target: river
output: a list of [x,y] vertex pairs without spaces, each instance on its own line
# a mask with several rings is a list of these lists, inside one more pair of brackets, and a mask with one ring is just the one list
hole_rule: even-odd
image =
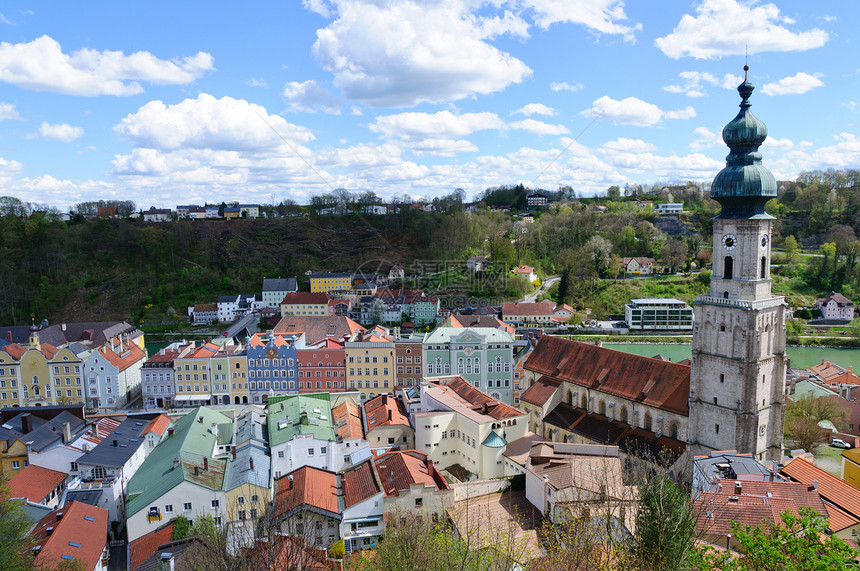
[[[792,367],[799,368],[805,368],[819,363],[823,360],[831,361],[843,367],[852,367],[860,372],[860,349],[821,348],[815,347],[788,347],[786,351]],[[641,355],[652,357],[658,354],[662,355],[676,362],[691,358],[691,346],[687,344],[641,344],[603,343],[604,347]]]

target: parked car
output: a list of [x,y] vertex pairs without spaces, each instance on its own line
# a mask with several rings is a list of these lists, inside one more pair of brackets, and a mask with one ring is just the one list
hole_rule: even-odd
[[833,439],[830,445],[837,448],[848,449],[852,448],[851,444],[843,440],[839,439]]

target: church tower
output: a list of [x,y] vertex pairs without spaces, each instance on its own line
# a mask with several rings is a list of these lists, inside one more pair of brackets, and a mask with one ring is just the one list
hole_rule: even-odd
[[757,460],[779,460],[782,452],[784,416],[785,348],[784,297],[772,295],[770,274],[771,236],[774,218],[765,212],[764,203],[777,196],[776,182],[771,172],[761,164],[760,146],[767,137],[767,127],[750,112],[750,97],[755,87],[746,78],[748,67],[744,65],[745,79],[737,89],[742,99],[738,115],[723,128],[722,136],[730,151],[724,167],[712,182],[711,197],[722,205],[721,211],[713,221],[713,271],[709,293],[696,298],[689,408],[689,445],[693,454],[700,455],[716,450],[736,450],[740,453],[752,453]]

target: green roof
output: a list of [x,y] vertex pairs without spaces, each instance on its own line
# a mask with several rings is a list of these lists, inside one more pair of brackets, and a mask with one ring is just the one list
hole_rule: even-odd
[[424,344],[441,344],[448,343],[455,339],[462,342],[471,343],[476,343],[480,342],[489,343],[509,343],[513,342],[513,337],[507,332],[491,327],[472,327],[466,328],[444,327],[439,327],[435,330],[427,334],[424,340]]
[[288,442],[298,435],[310,435],[321,440],[334,441],[336,437],[332,419],[330,397],[329,393],[309,393],[311,394],[277,396],[269,400],[267,421],[270,445],[272,447]]
[[[130,516],[147,507],[163,495],[184,481],[188,481],[209,489],[218,490],[222,488],[227,463],[226,459],[214,459],[217,438],[210,430],[213,423],[217,425],[229,424],[229,434],[232,434],[232,422],[224,422],[226,417],[219,412],[205,407],[199,407],[174,422],[174,434],[163,441],[152,451],[128,483],[127,490],[128,500],[126,513]],[[180,458],[179,466],[174,466],[174,458]],[[204,458],[207,458],[207,469],[204,469]],[[219,426],[218,433],[226,428]]]
[[503,437],[494,432],[490,432],[486,439],[481,443],[485,446],[492,448],[500,448],[506,445],[507,443]]

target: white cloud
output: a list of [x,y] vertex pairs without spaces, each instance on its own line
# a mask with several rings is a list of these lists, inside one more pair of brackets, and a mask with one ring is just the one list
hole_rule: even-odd
[[248,86],[253,87],[268,88],[267,80],[260,78],[251,78],[245,82]]
[[540,135],[561,135],[569,133],[569,129],[563,125],[555,125],[532,119],[526,119],[522,121],[509,123],[509,128],[523,130]]
[[528,104],[512,112],[511,114],[522,114],[528,116],[535,115],[554,116],[556,113],[555,109],[540,103],[531,103],[533,104]]
[[39,138],[68,143],[80,138],[84,135],[84,128],[77,126],[73,126],[66,124],[51,124],[44,121],[40,127],[37,134]]
[[688,106],[683,109],[676,110],[670,111],[665,112],[664,116],[668,119],[678,119],[680,120],[693,118],[697,115],[695,110],[692,106]]
[[431,114],[425,113],[413,112],[382,116],[377,116],[375,122],[369,125],[371,131],[382,133],[385,137],[390,138],[418,142],[425,138],[446,139],[460,138],[481,130],[496,129],[504,129],[504,123],[496,114],[488,112],[476,113],[468,113],[457,115],[447,110]]
[[0,13],[0,24],[4,24],[11,25],[12,23],[4,14]]
[[706,88],[710,85],[719,86],[725,88],[732,89],[742,81],[742,78],[731,74],[726,74],[721,78],[710,73],[690,71],[679,72],[679,77],[681,81],[677,84],[671,84],[664,87],[664,90],[673,93],[685,94],[689,97],[702,97],[707,95]]
[[127,55],[119,51],[99,51],[88,48],[83,48],[70,54],[63,53],[61,45],[49,36],[45,35],[28,43],[12,44],[5,42],[0,43],[0,80],[26,89],[82,96],[111,95],[131,95],[143,92],[141,81],[157,84],[177,85],[190,83],[214,68],[211,55],[202,51],[195,55],[171,60],[162,60],[145,51],[137,52]]
[[604,150],[626,152],[647,152],[654,151],[657,149],[656,145],[639,139],[620,138],[613,141],[609,141],[603,144],[601,148]]
[[313,80],[309,80],[301,83],[291,82],[286,84],[282,94],[288,105],[287,111],[296,112],[321,112],[331,114],[341,114],[341,101],[326,89]]
[[564,82],[552,82],[550,86],[551,90],[556,92],[561,91],[568,91],[575,92],[580,90],[584,87],[581,83],[571,84]]
[[302,4],[304,8],[317,14],[325,18],[331,18],[331,10],[327,4],[326,0],[302,0]]
[[828,33],[819,29],[797,32],[791,31],[784,26],[794,24],[793,20],[780,16],[779,8],[773,4],[760,5],[732,0],[703,0],[696,9],[696,15],[685,14],[671,34],[655,40],[655,44],[666,56],[676,59],[686,56],[702,59],[709,59],[732,55],[742,55],[748,51],[757,54],[770,51],[803,51],[823,46],[828,39]]
[[813,74],[809,74],[799,71],[796,75],[784,78],[776,82],[765,84],[762,88],[762,92],[769,95],[784,95],[803,94],[817,87],[825,86],[819,78],[823,75],[819,73]]
[[717,146],[722,145],[721,135],[713,132],[709,129],[705,127],[697,127],[692,131],[697,137],[689,145],[690,150],[694,152],[699,152],[705,149]]
[[187,99],[177,104],[167,106],[162,101],[151,101],[123,119],[113,129],[136,146],[164,150],[174,150],[184,148],[260,152],[280,152],[282,145],[280,137],[299,143],[305,143],[315,138],[309,130],[289,123],[280,116],[268,114],[264,108],[244,100],[227,97],[216,99],[211,95],[203,93],[196,99]]
[[607,96],[603,96],[593,102],[592,108],[582,112],[583,116],[612,121],[615,125],[652,126],[661,122],[663,118],[670,119],[687,119],[695,116],[695,110],[691,107],[679,110],[665,112],[655,105],[634,97],[629,97],[619,101]]
[[[487,43],[486,38],[500,33],[495,19],[492,25],[478,11],[479,6],[457,2],[434,3],[417,0],[405,0],[384,5],[378,2],[358,0],[336,0],[337,18],[326,27],[317,31],[313,52],[319,64],[334,75],[333,84],[347,99],[362,101],[369,105],[387,107],[407,107],[422,102],[439,103],[502,90],[512,83],[520,83],[532,73],[525,63]],[[517,33],[511,21],[511,32]]]
[[0,121],[5,120],[20,120],[21,118],[19,114],[15,108],[15,104],[5,103],[0,103]]
[[624,10],[624,2],[617,0],[530,0],[526,3],[534,10],[536,24],[545,29],[555,23],[570,23],[584,25],[592,31],[605,34],[615,34],[620,35],[627,41],[635,41],[635,32],[642,30],[642,24],[624,25],[617,22],[628,20]]

